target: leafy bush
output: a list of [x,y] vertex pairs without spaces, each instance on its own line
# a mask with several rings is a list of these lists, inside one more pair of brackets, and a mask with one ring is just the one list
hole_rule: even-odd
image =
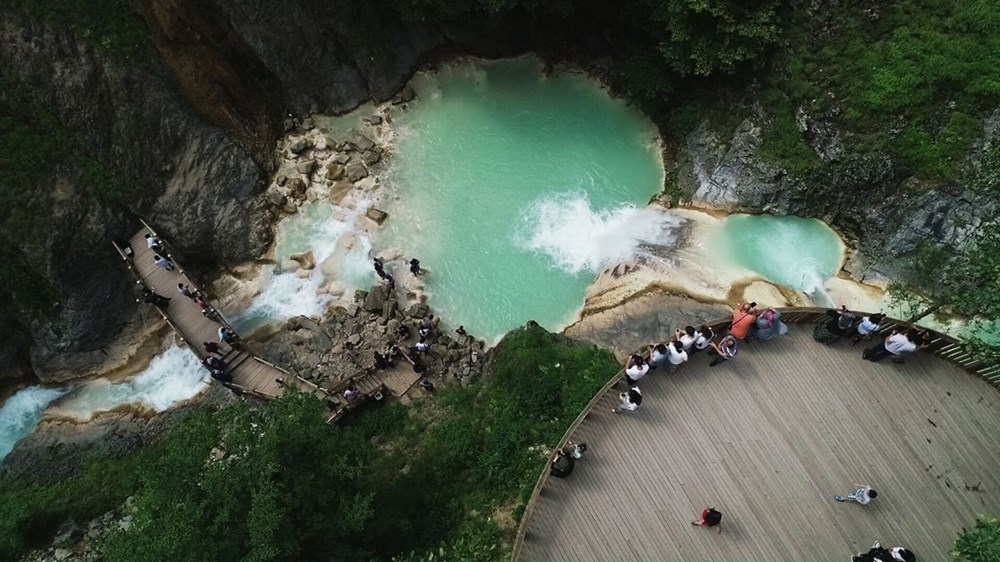
[[977,519],[975,527],[972,531],[963,530],[958,536],[951,554],[953,562],[994,562],[1000,559],[1000,521],[995,517],[982,516]]
[[490,373],[467,386],[455,385],[439,389],[434,397],[405,408],[398,404],[357,413],[345,426],[328,426],[324,419],[324,405],[312,396],[291,393],[257,410],[244,405],[196,412],[181,422],[163,443],[132,458],[96,464],[81,477],[59,482],[40,480],[6,482],[0,494],[0,557],[11,560],[37,539],[47,539],[67,516],[83,521],[119,506],[127,495],[135,495],[133,525],[103,538],[98,545],[105,560],[242,559],[448,559],[493,560],[508,556],[516,519],[553,446],[597,390],[620,368],[611,353],[573,342],[537,327],[515,331],[501,343],[487,369]]

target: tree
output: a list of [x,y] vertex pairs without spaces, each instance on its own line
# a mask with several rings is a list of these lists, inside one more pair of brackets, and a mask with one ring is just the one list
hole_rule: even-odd
[[343,444],[337,431],[324,423],[322,403],[312,397],[293,392],[264,408],[253,410],[241,405],[214,412],[201,412],[184,421],[167,442],[162,454],[143,467],[140,492],[136,496],[134,522],[130,529],[113,534],[100,545],[105,559],[143,561],[189,559],[234,560],[248,558],[259,560],[291,559],[301,556],[341,559],[367,558],[367,553],[354,550],[349,536],[362,530],[372,514],[371,494],[362,491],[357,479],[362,472],[364,448]]
[[976,522],[975,528],[971,531],[963,530],[956,539],[951,555],[954,562],[992,562],[1000,560],[1000,521],[996,517],[980,516]]

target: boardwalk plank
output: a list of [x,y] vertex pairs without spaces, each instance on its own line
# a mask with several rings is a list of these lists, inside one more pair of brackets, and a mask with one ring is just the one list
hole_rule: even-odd
[[[644,402],[639,411],[616,417],[606,411],[615,403],[620,387],[599,404],[571,438],[588,443],[590,451],[568,480],[548,482],[527,525],[528,536],[521,551],[522,559],[773,560],[842,559],[875,541],[909,545],[922,559],[945,559],[957,531],[972,524],[977,513],[1000,511],[1000,412],[1000,397],[989,384],[930,354],[913,356],[903,365],[864,362],[859,356],[864,346],[823,346],[811,341],[809,326],[794,326],[791,334],[776,341],[751,343],[735,361],[709,369],[706,355],[696,355],[676,373],[655,372],[642,381]],[[831,496],[849,491],[855,482],[871,483],[881,494],[871,505],[837,504]],[[707,504],[714,504],[726,513],[721,535],[688,525]]]

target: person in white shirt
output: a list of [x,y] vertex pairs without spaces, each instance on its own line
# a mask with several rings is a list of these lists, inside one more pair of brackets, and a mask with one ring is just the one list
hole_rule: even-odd
[[709,348],[715,334],[713,330],[706,325],[702,325],[698,330],[696,330],[694,342],[690,351],[695,352],[701,351]]
[[642,398],[640,389],[636,386],[631,388],[626,392],[620,393],[620,403],[616,408],[612,408],[610,412],[617,414],[627,411],[635,411],[639,406],[641,404]]
[[878,493],[870,486],[863,484],[856,484],[858,488],[846,496],[837,495],[834,499],[838,502],[854,501],[862,505],[867,505],[878,496]]
[[680,342],[684,351],[688,351],[696,341],[696,336],[697,332],[693,326],[686,326],[684,330],[678,329],[675,332],[675,340]]
[[634,354],[630,356],[630,358],[626,366],[625,379],[629,387],[633,387],[637,384],[639,380],[647,374],[649,370],[649,366],[641,356]]
[[909,338],[907,333],[897,331],[893,331],[883,342],[879,342],[862,353],[862,357],[868,361],[877,362],[889,356],[897,356],[907,353],[911,353],[917,350],[917,344]]
[[879,329],[879,325],[884,317],[884,315],[880,313],[868,316],[864,316],[856,329],[856,334],[852,340],[851,345],[854,345],[863,339],[867,340]]
[[676,370],[679,366],[688,360],[688,354],[684,349],[681,341],[674,341],[667,347],[668,353],[668,360],[670,364],[669,370],[672,372]]
[[904,547],[893,547],[890,551],[891,556],[894,562],[915,562],[916,558],[914,554],[908,549]]

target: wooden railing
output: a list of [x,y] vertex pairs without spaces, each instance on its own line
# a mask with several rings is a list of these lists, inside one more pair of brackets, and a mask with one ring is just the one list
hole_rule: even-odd
[[[900,320],[886,317],[880,324],[878,332],[872,339],[884,337],[896,329],[918,328],[930,334],[930,341],[927,347],[922,350],[961,367],[968,372],[975,375],[1000,388],[1000,365],[981,360],[962,342],[950,336]],[[546,463],[530,496],[521,517],[512,553],[512,560],[518,561],[526,534],[529,521],[539,497],[548,480],[551,460],[551,456],[546,459]],[[777,308],[781,313],[781,320],[786,323],[807,324],[819,324],[831,320],[826,308],[808,307],[798,308]],[[623,376],[625,369],[621,369],[599,390],[568,428],[557,445],[557,448],[562,447],[571,437],[600,401]],[[706,323],[717,335],[723,335],[730,322],[729,317]],[[851,311],[861,317],[871,313]]]

